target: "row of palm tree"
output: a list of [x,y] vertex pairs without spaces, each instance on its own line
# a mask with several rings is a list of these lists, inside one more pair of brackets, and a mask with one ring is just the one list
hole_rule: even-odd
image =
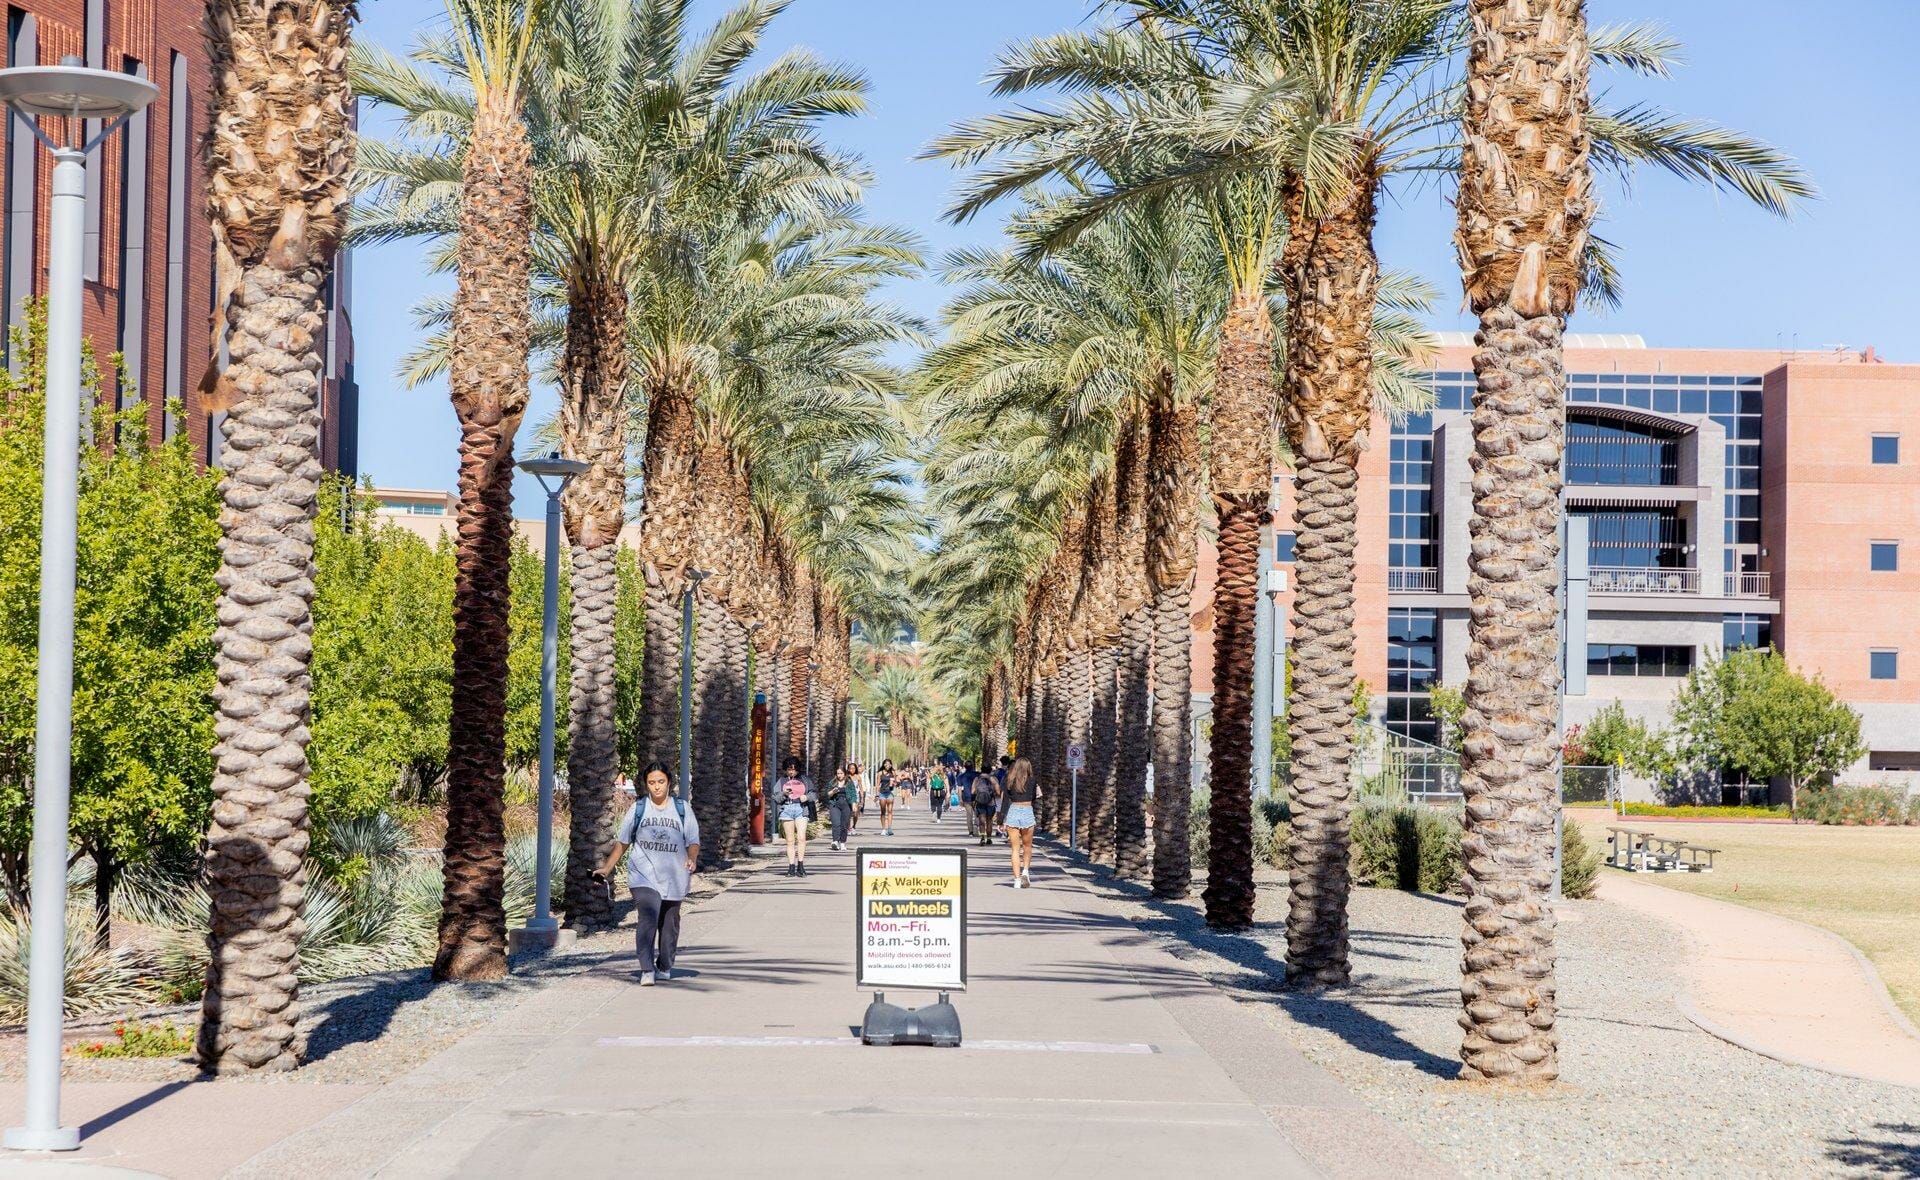
[[[534,436],[588,466],[564,498],[571,571],[568,921],[588,926],[610,918],[608,898],[587,878],[615,839],[614,630],[617,537],[637,512],[645,595],[640,763],[678,760],[682,603],[693,608],[693,797],[715,862],[743,853],[747,841],[748,685],[782,694],[790,749],[811,751],[818,768],[842,759],[854,625],[894,628],[905,618],[897,587],[919,524],[900,472],[908,447],[884,350],[920,340],[914,321],[876,296],[876,285],[920,266],[914,237],[862,217],[863,164],[825,139],[821,124],[865,109],[861,74],[795,50],[750,70],[781,0],[745,0],[696,34],[685,0],[446,0],[448,21],[402,55],[348,42],[351,4],[248,5],[218,0],[213,28],[229,31],[242,92],[215,96],[233,152],[213,162],[234,253],[261,274],[321,275],[337,242],[425,241],[430,269],[455,273],[453,297],[420,305],[423,343],[402,365],[410,382],[445,373],[461,429],[453,697],[437,979],[486,980],[506,973],[503,805],[507,576],[515,447],[536,373],[560,390],[560,412]],[[229,525],[229,565],[245,543],[280,546],[223,575],[222,640],[249,666],[222,674],[222,775],[210,867],[217,912],[201,1056],[218,1069],[291,1068],[302,1051],[293,997],[304,843],[303,698],[276,705],[267,691],[304,694],[304,658],[272,649],[263,615],[305,644],[304,611],[257,588],[263,570],[302,592],[318,463],[289,397],[310,391],[287,365],[255,378],[238,349],[226,377],[290,438],[265,436],[294,509],[259,501],[257,472],[240,471],[223,485],[262,519]],[[345,116],[350,94],[370,99],[393,115],[394,137],[354,145]],[[244,88],[298,97],[265,125]],[[227,314],[236,334],[258,301],[238,299]],[[244,455],[256,437],[229,425],[229,449]]]
[[[1220,928],[1245,928],[1254,916],[1251,848],[1252,654],[1261,544],[1279,453],[1294,485],[1296,549],[1288,728],[1292,752],[1287,969],[1296,986],[1333,986],[1350,978],[1347,915],[1357,467],[1385,413],[1419,404],[1418,347],[1402,317],[1418,291],[1382,272],[1373,233],[1383,198],[1429,179],[1458,187],[1460,250],[1469,302],[1479,319],[1467,734],[1463,1058],[1469,1076],[1534,1082],[1554,1078],[1552,908],[1558,489],[1564,425],[1560,337],[1581,293],[1609,300],[1617,275],[1608,245],[1594,234],[1593,173],[1651,165],[1785,212],[1813,190],[1789,159],[1744,135],[1638,104],[1609,110],[1588,82],[1592,63],[1662,76],[1678,46],[1648,25],[1587,30],[1583,0],[1110,0],[1113,23],[1011,47],[993,75],[1000,93],[1054,97],[958,125],[930,151],[973,169],[952,214],[961,219],[1016,197],[1007,253],[954,260],[964,283],[922,382],[940,409],[928,476],[938,521],[937,662],[974,676],[986,735],[1008,718],[1059,799],[1067,744],[1087,742],[1088,847],[1098,859],[1137,840],[1135,762],[1111,756],[1102,733],[1144,733],[1133,699],[1142,647],[1130,612],[1153,603],[1155,891],[1185,893],[1186,594],[1203,487],[1218,544],[1207,920]],[[1134,532],[1144,452],[1146,528]]]

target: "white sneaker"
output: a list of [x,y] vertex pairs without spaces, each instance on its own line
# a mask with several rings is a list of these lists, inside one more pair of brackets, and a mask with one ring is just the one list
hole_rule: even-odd
[[641,975],[641,986],[646,987],[654,986],[656,981],[656,974],[653,972],[643,972]]
[[672,970],[663,968],[657,971],[657,977],[661,982],[670,981],[673,977]]

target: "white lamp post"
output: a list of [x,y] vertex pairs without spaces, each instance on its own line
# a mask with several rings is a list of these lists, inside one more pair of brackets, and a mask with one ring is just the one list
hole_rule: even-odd
[[[159,94],[156,85],[132,75],[86,68],[69,56],[59,66],[0,69],[0,99],[53,154],[46,351],[46,389],[37,680],[26,1099],[24,1125],[5,1130],[4,1145],[15,1150],[76,1150],[79,1130],[59,1125],[71,743],[72,673],[81,384],[83,247],[87,155]],[[34,120],[59,120],[60,138],[49,137]],[[105,123],[92,140],[84,140],[87,119]]]
[[552,871],[552,821],[555,784],[555,718],[557,687],[557,612],[559,593],[559,555],[561,547],[561,495],[573,479],[589,469],[588,463],[552,455],[518,462],[519,469],[533,475],[547,493],[543,597],[538,831],[536,853],[536,908],[521,930],[511,932],[514,948],[529,947],[552,948],[560,938],[560,926],[551,913]]
[[[71,56],[59,66],[0,69],[0,99],[54,155],[49,267],[39,629],[27,1080],[25,1125],[5,1131],[5,1147],[23,1150],[73,1150],[79,1146],[78,1129],[59,1125],[71,740],[72,672],[81,383],[82,281],[86,157],[130,116],[158,96],[157,86],[131,75],[87,69]],[[60,119],[61,139],[48,137],[34,119]],[[106,124],[90,142],[80,140],[87,119],[102,119]]]

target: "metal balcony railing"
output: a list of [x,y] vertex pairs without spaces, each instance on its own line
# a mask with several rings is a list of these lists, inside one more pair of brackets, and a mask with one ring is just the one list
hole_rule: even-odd
[[1388,570],[1390,592],[1437,593],[1439,588],[1439,571],[1435,568],[1392,568]]
[[1743,573],[1730,573],[1725,575],[1725,593],[1726,597],[1761,598],[1770,597],[1770,572],[1745,572]]
[[1698,593],[1700,587],[1699,570],[1695,568],[1621,567],[1594,567],[1590,569],[1589,592],[1595,594],[1630,594],[1677,595]]

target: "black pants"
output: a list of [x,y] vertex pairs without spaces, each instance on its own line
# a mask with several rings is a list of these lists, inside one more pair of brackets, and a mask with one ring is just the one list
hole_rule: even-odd
[[837,843],[844,843],[847,839],[852,818],[852,805],[841,800],[830,804],[829,810],[831,822],[832,842]]
[[931,800],[931,808],[933,815],[937,818],[943,813],[946,808],[946,802],[944,794],[936,794]]
[[640,968],[643,973],[672,969],[679,935],[682,900],[664,900],[657,891],[643,886],[630,887],[636,913],[636,947]]

